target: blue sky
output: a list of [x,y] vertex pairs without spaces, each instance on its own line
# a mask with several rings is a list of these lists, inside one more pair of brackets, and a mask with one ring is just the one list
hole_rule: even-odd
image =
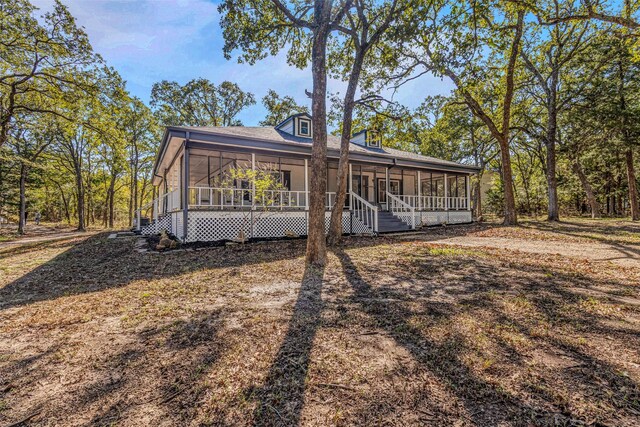
[[[62,0],[89,36],[94,49],[104,57],[110,66],[115,67],[127,82],[127,87],[132,94],[148,102],[152,84],[163,79],[177,81],[182,84],[194,78],[203,77],[217,83],[227,80],[237,83],[244,90],[252,92],[256,96],[257,104],[245,110],[239,117],[245,125],[256,125],[266,114],[259,100],[272,88],[280,94],[293,96],[300,104],[311,105],[303,90],[312,88],[310,69],[300,70],[287,65],[283,54],[267,58],[252,66],[225,59],[222,52],[223,41],[216,2],[204,0]],[[410,107],[417,106],[426,95],[448,94],[452,87],[451,83],[432,76],[425,76],[412,82],[395,94],[395,100]],[[54,0],[32,0],[33,4],[40,8],[42,12],[51,8]],[[331,81],[328,89],[333,92],[339,92],[345,85],[340,81]]]

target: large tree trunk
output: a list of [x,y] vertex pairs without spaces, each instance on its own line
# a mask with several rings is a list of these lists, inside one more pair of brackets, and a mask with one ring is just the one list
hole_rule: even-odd
[[632,221],[636,221],[640,220],[640,208],[638,205],[638,198],[637,183],[634,165],[633,152],[630,147],[626,152],[626,166],[628,183],[629,195],[629,199],[631,210],[631,217]]
[[341,242],[343,230],[342,219],[349,177],[349,149],[352,130],[352,119],[355,95],[364,58],[364,55],[359,52],[356,55],[349,80],[347,89],[344,100],[343,123],[341,141],[340,157],[338,166],[337,177],[337,191],[335,204],[332,208],[328,239],[329,245],[336,245]]
[[582,187],[585,192],[587,199],[589,205],[591,209],[591,214],[592,218],[601,218],[600,206],[598,202],[592,187],[589,182],[577,158],[573,158],[573,168],[577,175],[581,183]]
[[326,4],[317,0],[315,7],[316,15],[315,19],[316,25],[313,36],[312,57],[313,92],[312,98],[313,134],[310,186],[309,191],[309,215],[307,244],[305,261],[307,265],[324,266],[326,259],[325,219],[325,203],[327,179],[327,146],[326,101],[327,80],[326,67],[326,44],[328,39],[331,8],[331,1]]
[[21,162],[20,170],[19,191],[19,213],[18,230],[18,234],[24,234],[25,230],[26,220],[25,216],[26,212],[26,183],[28,171],[28,166]]

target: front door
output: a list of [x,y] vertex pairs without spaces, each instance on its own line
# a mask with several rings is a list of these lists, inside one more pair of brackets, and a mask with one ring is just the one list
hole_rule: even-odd
[[368,201],[369,199],[369,185],[368,176],[364,175],[365,176],[359,175],[353,175],[352,186],[353,192]]
[[[386,203],[386,179],[381,177],[378,181],[378,203],[382,204]],[[396,195],[400,195],[400,180],[389,180],[389,193]]]

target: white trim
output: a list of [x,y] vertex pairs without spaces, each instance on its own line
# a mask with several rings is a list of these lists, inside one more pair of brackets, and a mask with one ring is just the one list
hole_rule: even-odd
[[[296,136],[311,138],[312,136],[312,121],[309,119],[298,117],[296,121],[297,121],[297,127]],[[303,134],[302,129],[302,123],[306,123],[308,132]]]
[[444,191],[445,203],[444,210],[447,211],[448,211],[449,207],[449,200],[448,181],[448,176],[445,172],[444,175]]
[[308,210],[309,208],[309,188],[308,167],[308,161],[305,157],[304,162],[304,175],[305,183],[304,181],[305,199],[305,209]]

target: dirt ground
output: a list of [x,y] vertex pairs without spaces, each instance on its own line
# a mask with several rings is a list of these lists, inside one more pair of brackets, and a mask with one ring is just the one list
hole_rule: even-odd
[[410,235],[346,239],[345,246],[332,252],[324,271],[305,271],[302,257],[305,241],[298,240],[164,253],[136,253],[136,238],[106,239],[108,233],[0,247],[0,427],[18,422],[35,426],[317,425],[592,426],[638,426],[640,417],[640,226],[629,222],[572,220],[556,225],[532,221],[517,227],[477,225],[431,229]]
[[0,228],[0,248],[14,247],[21,246],[25,244],[31,244],[49,241],[66,239],[77,236],[81,236],[87,234],[93,234],[99,230],[93,229],[86,232],[78,232],[76,228],[68,225],[60,224],[42,223],[37,225],[33,222],[28,222],[24,235],[17,234],[17,224],[3,224]]

